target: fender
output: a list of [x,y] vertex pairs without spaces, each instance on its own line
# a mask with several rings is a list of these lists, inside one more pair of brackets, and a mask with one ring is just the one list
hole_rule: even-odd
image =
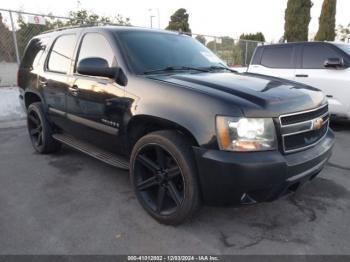
[[126,97],[132,101],[129,110],[129,117],[125,118],[123,123],[127,129],[131,120],[131,124],[133,119],[144,116],[160,120],[165,123],[169,123],[175,125],[188,132],[196,141],[199,146],[214,149],[218,148],[216,136],[216,127],[215,120],[217,114],[241,116],[242,114],[241,110],[227,100],[220,100],[216,97],[203,92],[186,87],[157,81],[144,78],[132,78],[126,88]]
[[[134,127],[136,123],[140,123],[140,122],[146,127],[150,127],[151,126],[157,128],[157,127],[173,129],[177,130],[189,137],[192,141],[194,146],[198,146],[198,142],[197,140],[191,132],[191,131],[175,122],[171,121],[167,119],[157,117],[150,115],[134,115],[128,122],[125,126],[126,126],[126,130],[125,131],[128,137],[128,139],[132,139],[132,137],[130,137],[131,129],[132,128]],[[152,125],[147,125],[150,124]]]

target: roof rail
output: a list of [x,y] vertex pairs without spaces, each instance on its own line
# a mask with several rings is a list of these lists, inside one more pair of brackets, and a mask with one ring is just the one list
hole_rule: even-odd
[[98,22],[96,23],[82,24],[69,26],[65,26],[48,30],[46,31],[41,32],[40,34],[42,34],[60,31],[68,29],[83,28],[87,27],[91,27],[96,26],[94,27],[105,26],[116,26],[123,27],[123,26],[127,27],[140,28],[145,29],[167,31],[175,33],[187,35],[191,36],[191,33],[187,32],[179,31],[168,30],[164,30],[152,28],[144,27],[140,26],[128,25],[122,25],[113,23],[103,22]]
[[93,23],[91,24],[81,24],[77,25],[67,26],[56,28],[41,32],[40,34],[42,34],[54,32],[60,31],[68,29],[82,28],[95,26],[99,26],[108,25],[106,24]]

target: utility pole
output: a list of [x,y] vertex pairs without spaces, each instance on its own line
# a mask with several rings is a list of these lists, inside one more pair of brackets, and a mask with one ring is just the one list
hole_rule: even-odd
[[153,27],[153,18],[156,16],[151,15],[150,18],[150,25],[152,29]]
[[249,41],[245,40],[245,66],[247,66],[247,62],[248,48],[248,42]]
[[12,30],[13,39],[14,43],[15,50],[17,63],[19,66],[20,62],[20,59],[18,47],[16,34],[16,30],[14,24],[12,13],[12,11],[9,11],[11,24]]
[[[148,11],[151,12],[155,10],[157,11],[157,17],[158,23],[158,27],[160,30],[160,12],[159,8],[149,8]],[[154,15],[152,16],[155,17]],[[154,12],[152,13],[154,14]]]
[[160,12],[159,8],[156,8],[158,17],[158,29],[160,29]]

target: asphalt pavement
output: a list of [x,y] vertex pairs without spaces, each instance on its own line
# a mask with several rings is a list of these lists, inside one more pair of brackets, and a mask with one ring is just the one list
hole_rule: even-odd
[[0,128],[0,254],[204,254],[350,254],[350,123],[334,126],[336,133],[336,143],[333,156],[318,178],[307,184],[296,193],[270,203],[263,203],[249,206],[224,208],[204,207],[193,221],[176,227],[160,225],[145,213],[136,200],[129,184],[128,173],[114,168],[66,147],[60,153],[52,155],[40,155],[34,152],[25,127],[9,128]]

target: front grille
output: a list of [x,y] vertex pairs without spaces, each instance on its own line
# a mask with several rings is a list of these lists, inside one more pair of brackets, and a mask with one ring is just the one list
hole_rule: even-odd
[[281,116],[280,119],[282,125],[288,125],[302,122],[307,121],[311,119],[313,119],[328,113],[328,104],[326,105],[321,107],[316,109],[316,110],[307,111],[303,113]]
[[327,131],[328,127],[325,124],[321,129],[317,130],[314,130],[289,136],[284,137],[284,145],[287,150],[294,150],[307,146],[311,145],[318,141]]
[[280,124],[280,130],[281,132],[283,149],[285,153],[289,153],[294,152],[308,148],[314,145],[318,142],[324,137],[328,130],[329,126],[329,119],[328,105],[323,106],[315,109],[297,113],[279,116]]

